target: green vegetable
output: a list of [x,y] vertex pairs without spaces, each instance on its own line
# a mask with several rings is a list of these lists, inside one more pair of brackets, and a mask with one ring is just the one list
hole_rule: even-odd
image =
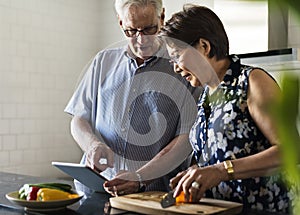
[[25,192],[21,192],[23,193],[19,193],[19,198],[25,200],[26,200],[27,196],[26,198]]
[[72,186],[68,184],[60,183],[40,183],[38,184],[29,184],[30,188],[32,186],[34,186],[42,188],[49,188],[56,189],[69,192],[72,188]]

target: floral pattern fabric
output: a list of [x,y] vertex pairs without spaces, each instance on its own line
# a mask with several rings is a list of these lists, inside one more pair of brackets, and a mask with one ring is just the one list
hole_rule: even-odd
[[[258,153],[272,146],[256,125],[249,112],[247,105],[247,93],[249,82],[249,75],[253,69],[253,67],[241,65],[239,59],[235,56],[231,56],[231,64],[225,75],[223,80],[215,91],[209,96],[209,88],[206,86],[198,102],[198,113],[196,121],[191,130],[190,135],[190,139],[194,152],[195,157],[199,166],[207,166],[222,162],[225,160],[230,160],[248,156]],[[281,181],[279,175],[275,175],[270,177],[263,177],[251,178],[243,180],[235,180],[223,182],[206,192],[206,197],[215,198],[239,202],[243,203],[244,208],[248,208],[262,210],[287,212],[289,207],[289,198],[287,190]]]

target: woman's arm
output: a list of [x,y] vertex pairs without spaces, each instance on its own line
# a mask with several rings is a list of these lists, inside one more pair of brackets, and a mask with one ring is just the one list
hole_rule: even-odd
[[[255,177],[269,175],[271,172],[279,167],[281,163],[280,160],[280,155],[278,147],[279,143],[278,127],[276,125],[276,121],[272,107],[274,111],[274,105],[278,104],[281,94],[280,89],[276,82],[265,72],[259,69],[254,69],[250,74],[249,80],[248,97],[247,101],[250,114],[260,130],[269,141],[272,146],[268,149],[254,155],[253,155],[235,160],[232,161],[234,170],[234,179],[243,179],[251,177]],[[225,170],[224,166],[219,166]]]
[[272,146],[268,149],[257,154],[247,157],[239,159],[233,162],[235,174],[235,178],[245,178],[258,176],[262,176],[269,173],[273,169],[279,167],[281,163],[280,160],[280,154],[278,149],[279,141],[278,129],[274,113],[272,111],[272,107],[274,111],[274,105],[278,104],[281,95],[280,88],[272,78],[265,72],[259,69],[254,69],[250,74],[249,80],[248,97],[247,101],[250,114],[260,130],[269,141]]

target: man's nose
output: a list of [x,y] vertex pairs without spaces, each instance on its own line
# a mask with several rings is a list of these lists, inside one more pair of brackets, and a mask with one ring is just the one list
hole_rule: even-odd
[[143,39],[149,35],[144,34],[144,32],[143,31],[139,31],[137,32],[136,33],[136,38],[139,39]]
[[137,41],[139,42],[143,42],[147,41],[147,39],[148,35],[145,35],[142,31],[138,31],[136,37]]
[[144,35],[143,30],[137,30],[136,35],[136,37],[143,36]]

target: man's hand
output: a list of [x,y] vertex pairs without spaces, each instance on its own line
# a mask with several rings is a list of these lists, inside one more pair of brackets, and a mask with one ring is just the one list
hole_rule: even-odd
[[109,167],[113,167],[114,161],[114,156],[113,152],[109,147],[104,144],[99,142],[95,142],[90,146],[86,152],[86,165],[90,166],[90,167],[98,172],[104,171],[105,169]]
[[116,196],[128,194],[135,193],[139,191],[139,182],[137,177],[135,173],[133,172],[122,172],[113,179],[104,183],[104,189],[113,196]]
[[71,123],[71,133],[75,140],[81,148],[86,154],[86,165],[99,172],[104,170],[109,167],[113,167],[114,161],[114,154],[112,150],[105,144],[100,142],[98,138],[94,133],[89,121],[83,118],[78,116],[73,116]]

